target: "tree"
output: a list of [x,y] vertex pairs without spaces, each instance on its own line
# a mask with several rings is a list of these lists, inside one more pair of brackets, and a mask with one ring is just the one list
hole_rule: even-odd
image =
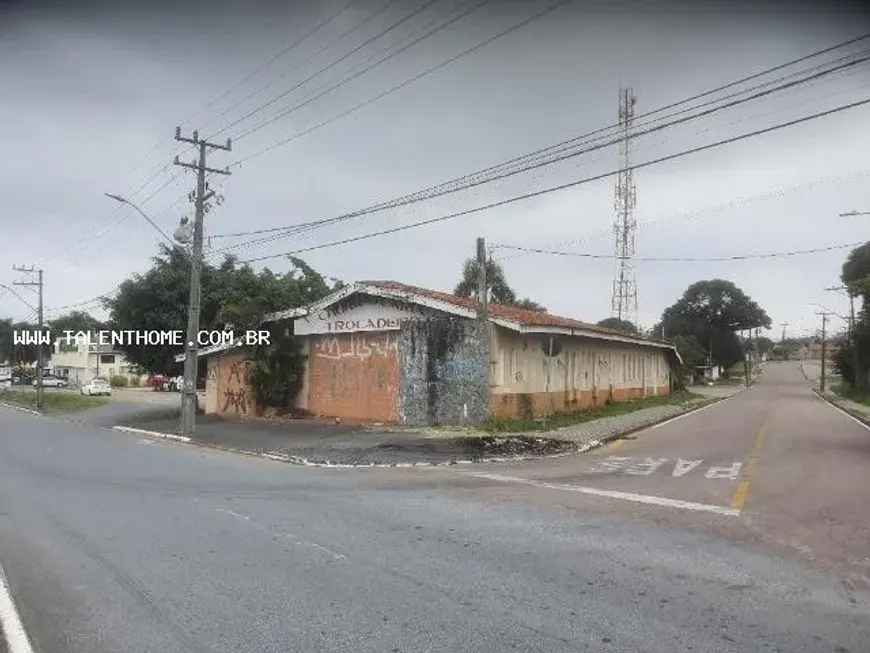
[[661,333],[663,329],[667,337],[673,338],[678,335],[694,336],[700,345],[706,347],[714,363],[726,369],[742,359],[744,352],[743,346],[735,331],[760,327],[770,328],[772,321],[763,309],[732,282],[719,279],[699,281],[690,285],[679,300],[664,311],[660,323],[652,330],[656,333]]
[[708,359],[708,352],[698,341],[694,335],[685,336],[681,335],[674,336],[674,344],[683,362],[682,366],[678,371],[678,376],[681,386],[685,386],[687,381],[693,381],[699,366],[705,365]]
[[53,339],[63,337],[65,331],[70,331],[75,333],[99,331],[107,329],[108,325],[87,313],[82,311],[72,311],[72,312],[61,316],[48,322],[50,330]]
[[599,321],[597,324],[600,326],[631,334],[638,334],[639,331],[636,325],[629,321],[614,317],[610,317]]
[[[488,295],[488,301],[499,304],[508,305],[514,305],[517,300],[516,294],[507,282],[504,271],[500,264],[489,258],[486,262],[486,276]],[[455,288],[454,293],[459,296],[478,299],[478,277],[480,266],[476,259],[472,258],[465,261],[461,280]]]
[[[221,330],[230,325],[237,331],[259,325],[265,313],[303,306],[315,301],[329,293],[330,289],[324,278],[299,259],[290,259],[294,268],[285,274],[276,274],[267,269],[257,273],[248,266],[240,266],[234,258],[228,256],[219,267],[204,262],[202,272],[200,330]],[[114,329],[140,331],[145,330],[186,332],[189,284],[189,256],[179,249],[161,246],[161,251],[148,271],[123,282],[117,295],[104,301]],[[180,373],[182,366],[173,359],[182,349],[132,343],[122,347],[129,362],[146,371],[173,374]]]
[[[496,304],[514,306],[518,308],[540,312],[546,312],[546,308],[529,298],[518,299],[515,292],[508,283],[503,268],[494,260],[488,259],[486,263],[486,270],[488,294],[488,301]],[[465,261],[463,268],[462,278],[453,293],[459,296],[478,299],[478,281],[479,263],[474,257]]]
[[521,308],[526,310],[530,310],[538,312],[547,312],[547,309],[536,302],[528,298],[525,298],[518,301],[514,304],[516,307]]

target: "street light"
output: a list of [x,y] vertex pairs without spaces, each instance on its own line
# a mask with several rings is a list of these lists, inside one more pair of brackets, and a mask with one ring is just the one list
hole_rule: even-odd
[[144,212],[141,208],[126,198],[120,195],[108,193],[104,193],[107,197],[117,202],[128,205],[138,212],[154,229],[158,231],[171,246],[176,247],[176,243]]

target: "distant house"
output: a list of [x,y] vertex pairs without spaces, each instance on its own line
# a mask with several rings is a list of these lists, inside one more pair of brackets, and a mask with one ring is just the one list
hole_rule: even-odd
[[[481,330],[475,300],[390,281],[367,281],[350,285],[305,308],[274,314],[270,319],[290,321],[307,357],[305,381],[295,407],[316,415],[347,420],[410,424],[467,423],[494,417],[527,417],[562,411],[574,411],[609,402],[670,394],[674,368],[682,363],[673,344],[543,312],[489,303],[488,333]],[[247,356],[228,346],[199,351],[208,362],[205,411],[228,416],[254,415],[258,410],[246,384]]]
[[52,363],[54,374],[67,379],[69,383],[74,385],[85,384],[95,378],[100,377],[108,380],[113,376],[122,376],[127,378],[128,382],[134,377],[139,377],[135,369],[129,365],[123,352],[109,345],[96,344],[97,337],[92,338],[93,344],[63,337],[55,341],[53,350]]

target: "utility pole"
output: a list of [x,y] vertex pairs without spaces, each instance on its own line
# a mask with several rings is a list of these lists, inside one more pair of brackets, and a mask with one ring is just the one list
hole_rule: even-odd
[[487,267],[487,255],[484,238],[480,236],[477,240],[477,249],[476,253],[478,268],[478,316],[480,339],[483,350],[484,374],[484,394],[483,419],[490,417],[491,367],[491,353],[490,334],[488,320],[488,290]]
[[620,168],[616,182],[614,207],[616,213],[613,225],[615,240],[615,250],[616,266],[612,292],[612,309],[614,317],[634,323],[637,319],[637,291],[635,267],[635,235],[637,223],[633,213],[637,201],[635,184],[631,167],[631,140],[637,99],[631,88],[619,90],[619,104],[618,117],[621,135],[619,145]]
[[832,314],[826,311],[816,313],[822,317],[821,342],[821,366],[820,387],[820,391],[823,395],[825,393],[826,373],[826,326],[828,315]]
[[[748,347],[744,347],[744,368],[745,386],[749,388],[750,382],[750,353]],[[744,342],[746,339],[744,335]]]
[[38,281],[18,282],[14,282],[13,285],[32,287],[37,287],[38,300],[37,364],[37,409],[43,408],[43,373],[44,357],[42,341],[43,325],[43,270],[32,267],[13,266],[13,270],[17,272],[28,273],[37,273],[38,277]]
[[786,327],[790,324],[786,322],[780,324],[781,328],[782,326],[781,344],[784,344],[786,331]]
[[209,210],[208,200],[216,194],[209,189],[205,179],[206,173],[229,175],[229,169],[220,170],[208,167],[206,163],[207,155],[210,150],[231,151],[231,140],[228,138],[225,145],[214,144],[200,139],[197,131],[193,131],[191,138],[183,137],[181,133],[181,127],[176,127],[175,140],[196,146],[199,151],[198,161],[187,163],[179,161],[179,156],[175,157],[174,164],[196,171],[197,175],[197,189],[191,196],[195,204],[194,234],[191,261],[187,339],[185,348],[184,381],[181,409],[181,435],[190,436],[194,433],[197,402],[197,393],[196,384],[198,373],[198,335],[200,319],[201,281],[201,273],[203,254],[203,228],[204,216]]
[[835,287],[825,288],[826,291],[847,292],[850,302],[850,311],[848,332],[848,336],[850,356],[855,385],[859,389],[863,390],[866,379],[863,373],[859,372],[859,362],[855,332],[855,318],[854,301],[855,295],[853,289],[848,286],[839,286]]

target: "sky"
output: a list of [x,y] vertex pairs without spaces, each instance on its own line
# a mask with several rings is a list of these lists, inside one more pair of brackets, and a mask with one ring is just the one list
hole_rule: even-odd
[[[514,159],[562,141],[615,126],[621,87],[634,90],[637,131],[652,124],[643,114],[870,32],[870,20],[857,3],[701,3],[466,0],[322,0],[318,2],[0,2],[0,126],[5,155],[0,162],[0,235],[8,259],[0,268],[0,282],[21,295],[0,288],[0,317],[31,318],[37,298],[30,288],[13,286],[31,275],[13,271],[13,264],[44,268],[46,319],[80,308],[101,316],[96,297],[113,291],[124,279],[148,269],[162,236],[133,208],[110,200],[106,192],[125,196],[170,236],[192,208],[186,196],[195,186],[195,174],[172,163],[194,157],[188,146],[173,140],[176,126],[232,148],[210,152],[207,165],[232,172],[210,177],[209,184],[224,200],[206,215],[207,258],[216,262],[226,247],[243,260],[291,252],[434,218],[616,171],[621,163],[614,145],[456,193],[253,244],[259,236],[222,236],[337,217]],[[847,316],[849,299],[833,290],[850,247],[868,240],[870,216],[839,217],[839,213],[870,210],[870,105],[866,105],[635,170],[638,322],[647,328],[697,280],[719,278],[733,281],[769,313],[774,337],[813,334],[820,326],[820,306]],[[344,280],[388,279],[450,292],[482,236],[518,294],[541,303],[554,313],[594,322],[612,315],[614,184],[613,175],[417,228],[298,254],[323,275]],[[630,162],[640,164],[870,97],[870,61],[824,77],[632,139]],[[870,48],[868,39],[744,85],[774,80]],[[642,259],[732,257],[839,247],[815,254],[722,261],[650,261]],[[338,86],[351,75],[456,16],[453,22],[383,63]],[[283,256],[251,263],[283,273],[292,266]],[[430,73],[422,73],[481,43],[479,48]],[[566,255],[510,249],[503,246],[556,251]],[[846,323],[834,315],[829,327],[838,330]]]

